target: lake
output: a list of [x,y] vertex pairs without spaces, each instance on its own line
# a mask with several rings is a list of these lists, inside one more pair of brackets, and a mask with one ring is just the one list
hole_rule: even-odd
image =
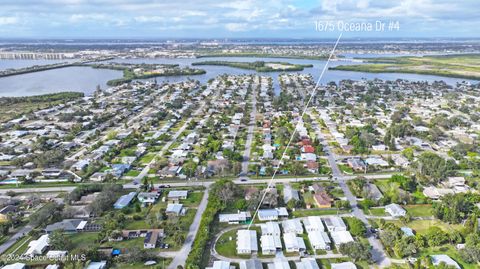
[[[0,96],[17,96],[36,95],[64,91],[80,91],[91,95],[98,85],[106,89],[106,81],[113,79],[122,77],[122,71],[103,69],[95,69],[88,67],[67,67],[57,69],[0,78]],[[306,68],[299,73],[311,73],[316,82],[326,61],[322,60],[289,59],[269,58],[235,57],[211,57],[207,58],[169,59],[165,58],[145,59],[115,59],[110,62],[175,64],[182,66],[190,66],[193,62],[213,60],[222,61],[268,61],[287,62],[295,64],[312,64],[314,68]],[[334,70],[328,70],[320,83],[325,84],[331,81],[337,82],[344,79],[358,80],[379,78],[385,80],[405,79],[415,81],[428,81],[443,80],[452,85],[458,82],[465,81],[477,82],[477,81],[419,74],[387,73],[369,73]],[[258,74],[273,77],[275,90],[278,95],[278,75],[282,72],[259,72],[223,66],[196,66],[206,70],[206,75],[188,76],[204,83],[210,79],[225,73],[237,75],[244,74]],[[28,60],[0,60],[0,69],[14,68],[58,62],[63,61]],[[157,82],[174,82],[186,80],[187,76],[177,76],[173,77],[157,77]],[[341,61],[330,61],[329,67],[344,64],[359,64],[346,59]]]

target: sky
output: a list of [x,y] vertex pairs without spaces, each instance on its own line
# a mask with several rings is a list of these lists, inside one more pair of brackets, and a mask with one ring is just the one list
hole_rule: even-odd
[[[398,21],[398,29],[379,31],[360,30],[348,31],[343,29],[344,37],[359,38],[387,38],[396,37],[445,38],[480,37],[478,29],[480,25],[480,0],[319,0],[315,1],[273,0],[140,0],[0,0],[0,38],[330,38],[338,36],[339,27],[352,24],[381,22],[387,24]],[[324,25],[328,22],[336,28],[325,31],[317,30],[315,22]]]

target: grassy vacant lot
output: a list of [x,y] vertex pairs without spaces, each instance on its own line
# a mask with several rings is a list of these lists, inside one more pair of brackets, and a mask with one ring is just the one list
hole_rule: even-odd
[[480,79],[480,54],[472,54],[468,55],[450,55],[446,56],[402,57],[382,58],[364,59],[368,64],[350,65],[342,65],[329,68],[335,70],[340,70],[366,72],[379,73],[413,73],[418,74],[433,75],[471,79]]
[[332,215],[348,213],[350,211],[344,210],[338,210],[333,208],[331,209],[315,209],[299,210],[293,211],[292,214],[295,217],[318,216],[327,215]]
[[189,193],[187,199],[181,201],[182,204],[187,207],[198,206],[203,197],[204,192],[202,191],[195,191],[197,192],[193,192]]
[[87,233],[81,233],[69,234],[68,237],[70,240],[72,244],[72,248],[74,249],[83,248],[88,248],[93,246],[95,241],[98,237],[98,233],[96,232],[89,232]]
[[154,153],[149,153],[145,155],[139,160],[139,163],[145,165],[152,161],[153,159],[154,157],[155,159],[156,154]]
[[401,221],[396,220],[394,221],[386,221],[395,223],[398,227],[406,226],[410,227],[412,229],[417,233],[423,234],[424,233],[431,227],[437,226],[438,227],[447,232],[451,232],[453,230],[460,230],[462,227],[462,225],[458,224],[457,225],[453,224],[448,224],[443,222],[439,220],[414,220],[410,222],[405,225],[400,222]]
[[428,204],[423,204],[425,205],[408,205],[403,207],[407,210],[407,212],[413,217],[427,217],[432,216],[432,205]]
[[365,209],[363,210],[365,214],[375,216],[386,216],[386,213],[384,208],[368,208],[370,209]]

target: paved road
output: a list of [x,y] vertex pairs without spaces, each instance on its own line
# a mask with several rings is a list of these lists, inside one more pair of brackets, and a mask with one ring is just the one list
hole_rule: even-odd
[[34,227],[30,225],[26,225],[17,231],[14,235],[10,237],[7,241],[0,245],[0,254],[2,254],[16,242],[22,237],[30,232],[33,228]]
[[[77,187],[75,186],[61,186],[57,187],[40,187],[22,188],[18,188],[0,189],[0,194],[5,194],[10,191],[21,193],[49,192],[70,192]],[[172,187],[199,186],[207,186],[213,183],[214,180],[210,181],[206,181],[182,180],[184,181],[172,182],[167,182],[159,184],[155,184],[156,187],[163,185],[169,185]],[[275,183],[285,183],[307,181],[317,180],[322,181],[326,181],[331,179],[328,177],[300,177],[296,178],[275,178]],[[233,182],[240,185],[263,184],[266,184],[270,182],[270,179],[251,179],[243,177],[240,179],[234,179]],[[394,174],[367,174],[362,176],[371,179],[380,179],[388,177]],[[134,189],[139,188],[139,184],[128,183],[122,186],[126,189]],[[343,176],[342,178],[347,181],[356,177],[357,176]]]
[[206,208],[208,203],[209,189],[210,188],[206,188],[202,199],[199,206],[198,205],[197,211],[191,226],[190,227],[184,243],[182,247],[179,251],[175,252],[166,253],[165,255],[159,254],[160,256],[169,257],[173,255],[173,259],[168,268],[171,269],[177,269],[178,265],[185,266],[185,262],[187,257],[190,252],[194,240],[200,225],[202,215]]
[[[359,219],[368,227],[371,227],[365,215],[361,209],[357,205],[357,199],[351,192],[347,185],[347,181],[350,177],[345,177],[339,168],[336,162],[336,157],[329,147],[329,146],[316,121],[316,115],[310,114],[314,120],[315,124],[313,124],[318,139],[319,139],[323,146],[327,155],[329,164],[332,170],[333,179],[338,181],[339,185],[344,193],[346,197],[349,202],[352,209],[352,215]],[[383,268],[391,265],[391,261],[386,255],[385,251],[381,242],[377,239],[369,232],[367,235],[367,239],[372,247],[371,253],[373,259],[379,267]]]
[[248,128],[247,139],[245,145],[245,149],[243,154],[242,171],[242,175],[247,175],[248,173],[249,159],[250,161],[251,146],[254,135],[254,131],[256,123],[257,108],[256,107],[257,100],[256,99],[256,87],[251,87],[253,88],[252,93],[252,110],[250,116],[250,120]]

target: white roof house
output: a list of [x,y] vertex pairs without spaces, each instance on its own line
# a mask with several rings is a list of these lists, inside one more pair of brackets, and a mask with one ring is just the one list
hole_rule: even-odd
[[242,261],[239,263],[240,269],[263,269],[262,263],[257,259],[249,259],[251,260]]
[[206,269],[230,269],[230,262],[224,261],[214,261],[213,266],[211,267],[206,267]]
[[288,217],[288,212],[285,207],[279,207],[281,208],[269,209],[260,209],[258,212],[258,217],[260,221],[278,220],[278,218]]
[[36,240],[32,240],[34,241],[29,242],[27,252],[26,250],[25,255],[30,256],[39,255],[43,254],[43,253],[48,246],[49,236],[48,234],[45,234],[41,236]]
[[330,216],[323,219],[327,228],[327,230],[331,232],[338,231],[346,231],[347,229],[347,228],[344,222],[341,217],[335,216]]
[[219,214],[219,222],[227,223],[232,224],[237,224],[241,222],[244,222],[251,218],[251,213],[249,212],[237,212],[239,213],[225,214]]
[[167,198],[170,199],[178,200],[179,199],[186,199],[188,195],[188,191],[178,190],[173,190],[169,192]]
[[183,204],[175,204],[169,203],[166,208],[165,213],[170,214],[181,215],[183,211]]
[[300,261],[295,263],[297,269],[320,269],[315,259],[311,258],[305,258]]
[[336,246],[354,241],[353,237],[351,236],[350,232],[346,231],[335,231],[330,233],[334,243],[335,243]]
[[26,265],[22,263],[15,263],[13,264],[5,265],[5,266],[1,268],[4,269],[25,269],[26,267]]
[[258,217],[260,221],[278,220],[278,211],[274,209],[260,209],[258,212]]
[[273,255],[275,254],[277,250],[281,250],[282,249],[282,245],[281,241],[280,236],[265,235],[262,235],[260,239],[262,252],[263,255]]
[[399,217],[404,216],[406,215],[406,211],[400,205],[393,203],[386,206],[385,207],[385,211],[391,215],[393,217]]
[[295,218],[297,219],[291,219],[285,220],[282,222],[282,226],[284,233],[290,233],[290,232],[298,234],[302,234],[303,232],[303,227],[300,220],[300,219]]
[[85,268],[88,269],[103,269],[107,268],[107,261],[102,261],[98,262],[90,262],[89,265]]
[[272,263],[268,263],[267,266],[268,269],[290,269],[290,268],[289,264],[287,260],[276,260]]
[[237,253],[240,254],[250,254],[258,251],[257,236],[256,231],[254,230],[238,230],[237,233]]
[[59,259],[66,256],[68,253],[68,251],[52,250],[51,250],[46,253],[46,257],[52,259]]
[[281,234],[280,227],[278,223],[276,222],[269,222],[261,224],[261,227],[262,235],[269,235],[280,236]]
[[296,233],[285,233],[283,237],[285,245],[286,252],[301,252],[306,250],[306,247],[304,241],[302,237],[297,237]]
[[305,229],[307,232],[316,231],[324,231],[325,229],[321,219],[319,216],[308,216],[307,218],[303,219],[303,224],[304,222]]
[[431,260],[433,265],[436,266],[440,265],[442,262],[446,264],[447,265],[452,266],[458,269],[462,268],[458,265],[458,263],[457,262],[447,255],[443,254],[438,254],[440,255],[431,255]]
[[331,244],[330,238],[329,238],[327,233],[323,231],[312,231],[308,233],[308,237],[311,245],[313,249],[318,250],[318,249],[323,250],[330,250],[330,242]]
[[357,269],[356,265],[354,263],[350,262],[344,262],[340,263],[332,263],[331,265],[331,269]]

